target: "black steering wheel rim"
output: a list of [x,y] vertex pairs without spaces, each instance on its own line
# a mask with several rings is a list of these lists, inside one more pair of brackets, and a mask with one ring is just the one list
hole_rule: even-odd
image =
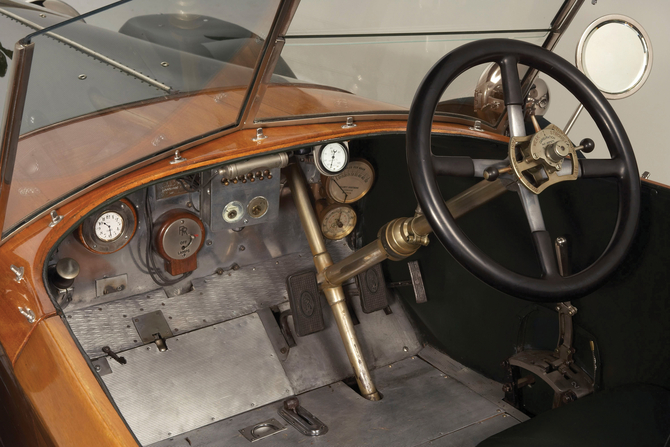
[[[476,276],[493,287],[514,296],[532,301],[557,302],[579,298],[595,290],[612,274],[627,254],[635,236],[640,210],[640,179],[632,147],[623,126],[609,103],[591,81],[571,64],[550,51],[525,42],[507,39],[489,39],[466,44],[452,51],[436,63],[426,75],[415,95],[410,109],[407,131],[407,160],[412,184],[419,203],[437,238],[459,263]],[[505,77],[506,68],[522,64],[536,69],[558,81],[574,95],[591,115],[606,142],[612,161],[609,166],[615,169],[603,175],[615,177],[619,187],[619,209],[614,232],[606,249],[596,261],[581,272],[565,277],[555,274],[545,274],[540,278],[528,277],[509,270],[494,261],[472,243],[458,226],[447,208],[439,190],[432,161],[431,144],[431,130],[434,112],[443,93],[452,81],[469,68],[493,61],[502,67],[506,105],[522,105],[519,81]],[[582,176],[599,177],[598,165],[582,164]],[[536,244],[550,242],[549,234],[545,231],[532,233]]]

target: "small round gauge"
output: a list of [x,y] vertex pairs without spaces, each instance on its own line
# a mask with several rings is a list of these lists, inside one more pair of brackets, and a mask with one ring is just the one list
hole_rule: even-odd
[[238,201],[232,201],[223,208],[222,216],[225,222],[230,223],[234,223],[238,222],[243,218],[244,214],[244,206]]
[[332,204],[323,209],[320,220],[321,230],[325,237],[332,240],[338,240],[344,238],[352,232],[357,222],[357,217],[355,212],[349,205],[339,204]]
[[356,159],[351,161],[341,173],[335,176],[326,177],[323,181],[324,188],[328,198],[335,202],[342,203],[353,203],[363,198],[369,191],[374,183],[375,175],[374,169],[368,161],[361,159]]
[[95,224],[95,234],[101,241],[110,242],[117,239],[122,234],[124,226],[124,219],[120,214],[114,211],[108,211],[101,215],[97,220]]
[[134,206],[127,199],[122,199],[119,201],[111,204],[88,216],[80,226],[77,234],[78,238],[87,249],[95,253],[104,254],[112,253],[121,249],[130,241],[135,233],[137,226],[137,217]]
[[266,198],[261,196],[257,196],[250,201],[247,207],[247,211],[250,216],[257,219],[263,217],[267,212],[269,208],[269,204]]
[[316,148],[314,154],[315,163],[318,171],[327,176],[335,175],[342,171],[346,167],[349,157],[348,147],[341,143],[330,143]]

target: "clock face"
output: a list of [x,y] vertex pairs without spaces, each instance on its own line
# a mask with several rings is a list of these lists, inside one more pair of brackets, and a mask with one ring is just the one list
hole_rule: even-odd
[[321,150],[319,158],[321,163],[329,172],[334,173],[340,172],[345,167],[348,158],[346,149],[342,144],[336,143],[330,143]]
[[124,218],[118,213],[113,211],[109,211],[102,214],[97,220],[95,224],[95,235],[101,240],[105,242],[109,242],[117,239],[122,233],[124,229]]

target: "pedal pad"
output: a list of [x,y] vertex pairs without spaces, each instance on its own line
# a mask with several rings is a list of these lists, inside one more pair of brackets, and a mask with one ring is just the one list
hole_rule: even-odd
[[357,280],[361,296],[361,304],[363,312],[367,314],[384,309],[389,306],[388,291],[380,264],[376,264],[375,266],[362,273],[357,276]]
[[287,286],[290,304],[292,311],[293,320],[296,334],[302,337],[323,330],[325,326],[322,312],[321,303],[315,271],[309,271],[297,273],[288,277],[287,282]]

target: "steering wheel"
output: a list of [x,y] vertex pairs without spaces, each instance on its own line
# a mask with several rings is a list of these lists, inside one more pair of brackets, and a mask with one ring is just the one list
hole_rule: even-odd
[[[568,62],[548,50],[525,42],[506,39],[489,39],[466,44],[454,50],[438,61],[426,75],[415,95],[410,109],[406,140],[407,159],[412,184],[420,206],[437,238],[459,263],[480,279],[497,289],[514,296],[532,301],[545,302],[560,302],[582,297],[598,288],[623,260],[631,245],[636,232],[640,211],[640,181],[636,162],[630,142],[620,121],[609,103],[589,79]],[[523,116],[524,98],[522,94],[517,65],[522,64],[538,70],[555,79],[570,91],[584,106],[594,120],[603,136],[610,154],[611,159],[582,159],[577,162],[575,149],[563,133],[563,144],[571,147],[573,156],[560,158],[567,163],[558,172],[576,166],[574,178],[610,177],[617,180],[619,207],[616,225],[608,245],[599,258],[587,268],[569,276],[561,276],[550,235],[546,230],[537,195],[529,190],[527,179],[517,171],[507,175],[510,183],[515,182],[530,226],[532,237],[542,270],[541,277],[530,277],[513,272],[494,261],[477,247],[461,230],[445,204],[436,181],[437,175],[473,176],[474,166],[481,166],[483,161],[457,157],[436,156],[431,153],[431,130],[434,112],[443,93],[454,79],[469,68],[493,61],[500,66],[512,144],[525,139]],[[510,160],[515,166],[515,147],[510,147]],[[529,156],[525,161],[535,162]]]

